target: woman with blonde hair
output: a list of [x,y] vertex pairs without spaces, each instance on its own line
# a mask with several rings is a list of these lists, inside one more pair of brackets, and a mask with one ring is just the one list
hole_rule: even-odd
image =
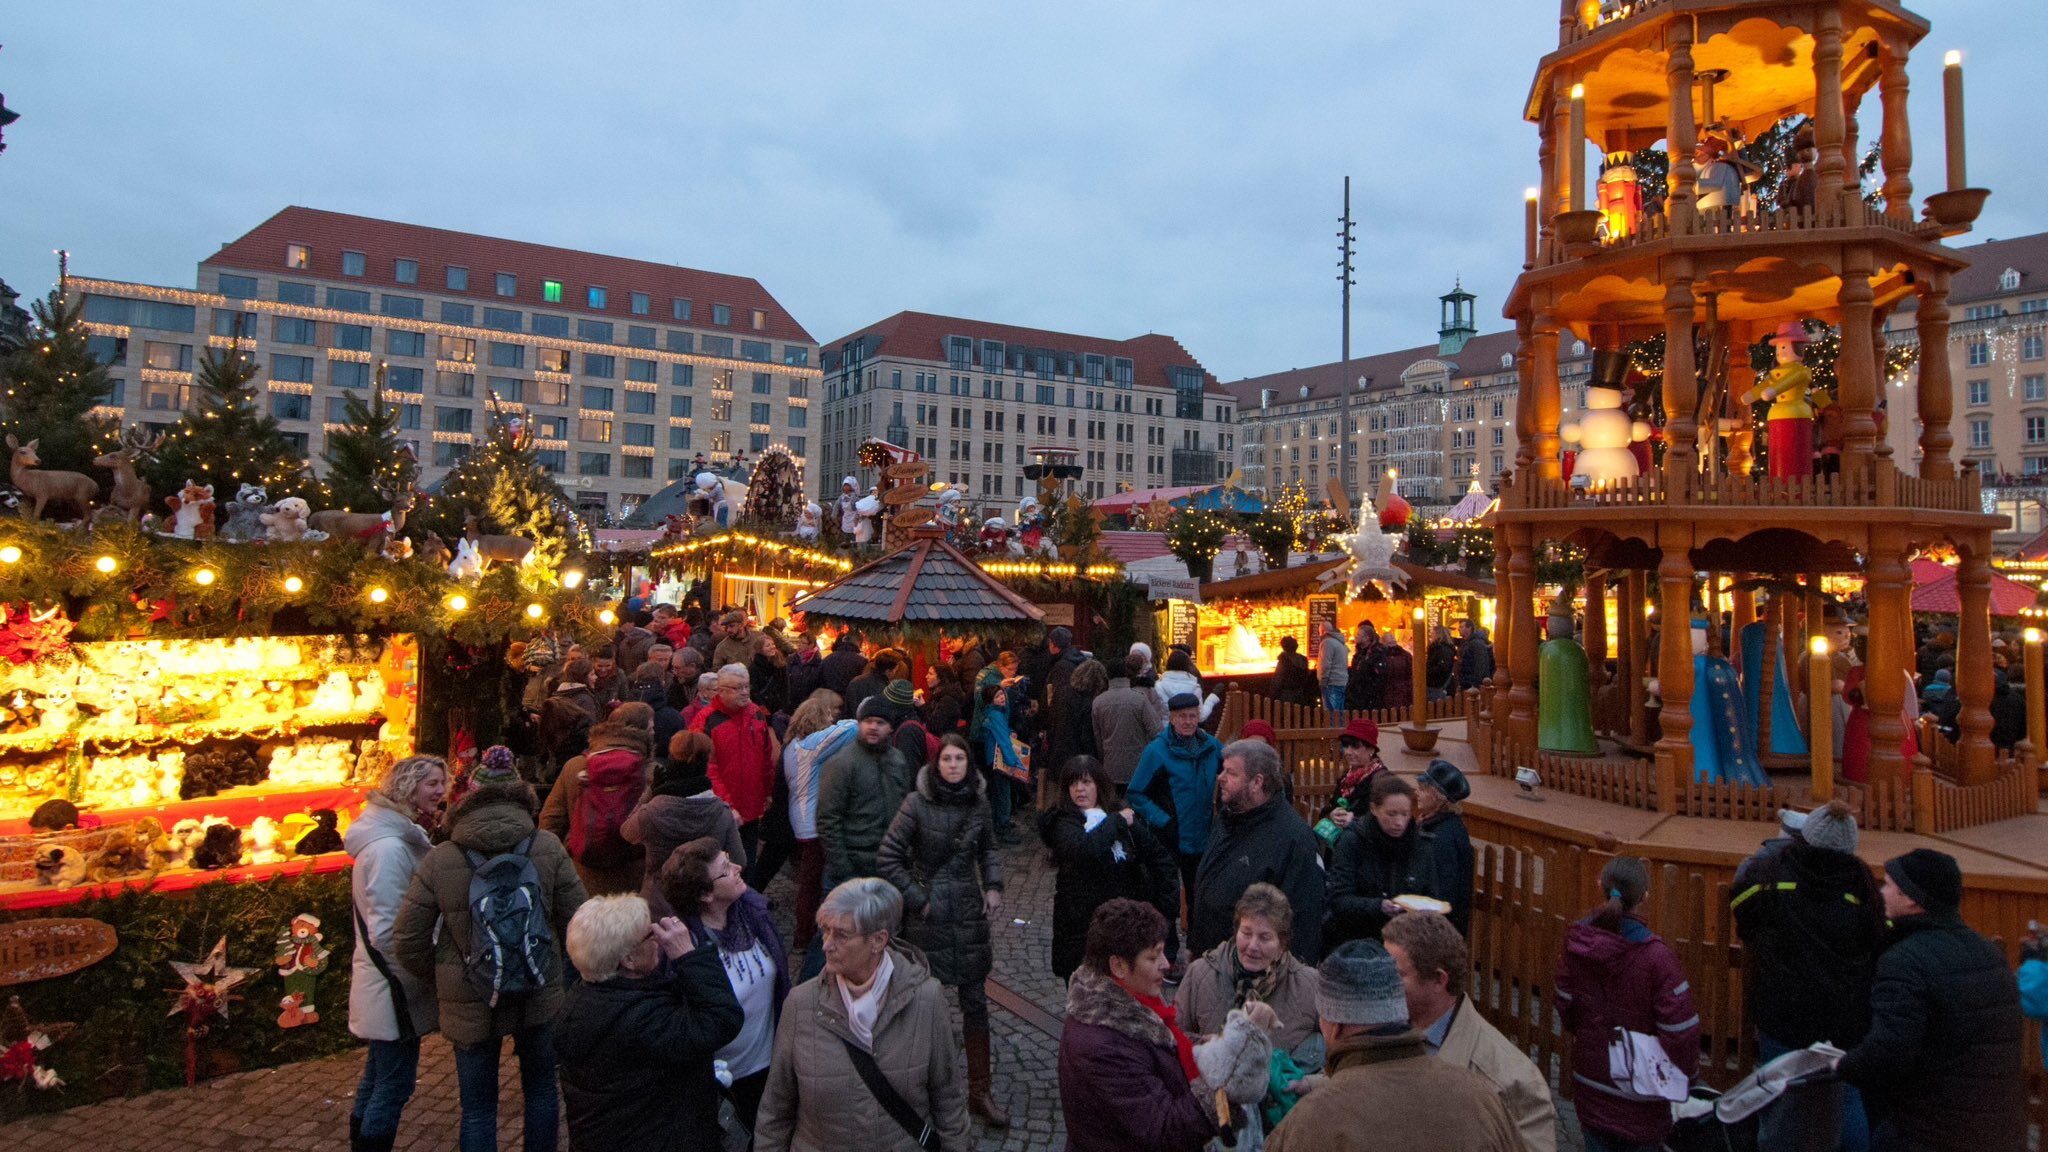
[[787,786],[789,819],[795,840],[797,866],[792,951],[807,952],[815,929],[815,917],[823,894],[824,848],[818,836],[816,819],[819,783],[824,763],[853,740],[858,722],[841,718],[843,698],[831,689],[819,688],[797,707],[785,728],[782,763]]
[[395,762],[368,796],[361,815],[348,828],[343,844],[354,860],[351,878],[355,947],[350,973],[349,1030],[369,1046],[350,1118],[351,1151],[389,1150],[395,1141],[399,1119],[416,1083],[421,1034],[436,1030],[438,1021],[433,988],[401,969],[393,957],[392,930],[414,873],[432,847],[423,825],[437,822],[449,786],[446,764],[436,756],[413,756]]

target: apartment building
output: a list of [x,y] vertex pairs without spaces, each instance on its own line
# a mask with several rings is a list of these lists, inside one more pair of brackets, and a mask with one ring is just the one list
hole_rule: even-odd
[[960,487],[993,511],[1011,508],[1034,487],[1021,471],[1044,451],[1066,453],[1085,470],[1074,491],[1091,500],[1122,491],[1216,483],[1235,469],[1236,401],[1176,338],[1161,334],[1112,340],[918,312],[901,312],[825,345],[820,353],[825,395],[819,475],[822,490],[836,492],[840,477],[859,472],[859,445],[873,437],[917,452],[934,466],[936,480]]
[[461,461],[488,431],[490,401],[531,421],[542,460],[581,507],[622,515],[703,458],[714,463],[784,445],[801,463],[809,456],[809,408],[818,384],[817,345],[805,330],[756,279],[299,207],[288,207],[199,263],[194,290],[71,276],[67,290],[81,297],[93,347],[115,381],[105,407],[124,420],[166,429],[192,401],[194,364],[202,349],[238,345],[254,357],[270,414],[317,465],[327,432],[343,422],[347,392],[368,397],[377,364],[386,366],[386,390],[430,485]]
[[[1959,249],[1972,265],[1952,277],[1947,300],[1950,322],[1946,349],[1953,389],[1953,457],[1976,464],[1995,510],[2012,518],[2013,528],[2000,539],[2031,537],[2048,525],[2042,506],[2048,498],[2048,232],[1986,242]],[[1886,437],[1895,461],[1904,471],[1917,472],[1920,426],[1915,416],[1918,364],[1888,381]],[[1892,344],[1919,347],[1917,301],[1887,317],[1883,335]]]
[[[1517,341],[1514,331],[1478,334],[1474,317],[1475,296],[1459,287],[1440,298],[1440,325],[1435,343],[1235,381],[1228,386],[1239,405],[1245,487],[1262,493],[1300,482],[1318,497],[1342,473],[1341,446],[1351,443],[1351,474],[1345,486],[1352,498],[1376,491],[1380,477],[1392,469],[1399,492],[1420,509],[1455,504],[1475,479],[1489,491],[1500,473],[1513,470],[1517,445],[1514,419],[1519,380],[1515,360]],[[1566,420],[1583,406],[1591,352],[1567,335],[1559,348]]]

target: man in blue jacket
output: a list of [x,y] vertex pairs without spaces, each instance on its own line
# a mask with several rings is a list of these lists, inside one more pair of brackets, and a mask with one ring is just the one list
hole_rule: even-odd
[[1210,841],[1212,807],[1222,748],[1220,741],[1201,729],[1201,700],[1192,693],[1178,693],[1168,700],[1168,725],[1143,750],[1127,791],[1126,802],[1174,849],[1183,884],[1183,907],[1191,907],[1197,870]]

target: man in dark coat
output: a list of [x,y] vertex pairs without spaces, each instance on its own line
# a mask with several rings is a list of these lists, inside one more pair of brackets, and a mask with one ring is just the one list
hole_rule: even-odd
[[573,1148],[714,1152],[722,1146],[718,1124],[719,1091],[711,1070],[714,1053],[737,1036],[744,1020],[716,947],[693,947],[688,928],[672,918],[651,925],[641,896],[602,897],[583,904],[568,930],[568,951],[583,979],[570,979],[553,1037]]
[[889,825],[913,785],[915,773],[891,742],[893,731],[892,712],[877,698],[861,708],[856,739],[821,768],[816,811],[817,830],[826,856],[825,883],[828,889],[843,881],[877,874],[876,854]]
[[1958,910],[1963,888],[1960,870],[1952,856],[1921,847],[1886,862],[1882,897],[1893,935],[1877,962],[1868,1035],[1841,1059],[1837,1070],[1841,1078],[1861,1089],[1872,1110],[1876,1150],[1954,1150],[1958,1152],[2021,1152],[2027,1145],[2026,1094],[2022,1069],[2024,1033],[2016,980],[1998,948],[1963,924]]
[[1486,628],[1469,619],[1463,625],[1464,637],[1459,646],[1456,662],[1456,675],[1457,687],[1460,691],[1477,688],[1494,674],[1494,656]]
[[[1854,854],[1859,835],[1852,811],[1838,799],[1806,815],[1788,813],[1784,820],[1790,839],[1770,842],[1739,869],[1731,905],[1748,966],[1748,1012],[1759,1033],[1760,1060],[1824,1041],[1846,1050],[1861,1042],[1868,1031],[1871,988],[1884,929],[1882,900],[1868,868]],[[1838,1081],[1794,1087],[1762,1113],[1759,1136],[1760,1152],[1836,1147],[1846,1127],[1858,1134],[1851,1146],[1867,1145],[1862,1100],[1845,1098],[1850,1089]]]
[[815,636],[809,633],[801,633],[797,638],[794,652],[789,656],[785,672],[787,692],[787,711],[794,712],[822,683],[823,660]]
[[[834,641],[831,653],[821,661],[817,686],[831,690],[844,698],[852,682],[860,675],[866,664],[866,659],[861,653],[857,639],[850,633],[843,633]],[[843,714],[851,715],[855,705],[848,701],[842,708]]]
[[1237,741],[1223,749],[1218,779],[1219,821],[1197,871],[1190,911],[1189,947],[1192,955],[1203,956],[1235,931],[1235,904],[1251,884],[1263,882],[1279,888],[1288,898],[1294,914],[1289,949],[1306,964],[1320,960],[1325,887],[1316,836],[1284,797],[1284,769],[1272,745],[1256,739]]

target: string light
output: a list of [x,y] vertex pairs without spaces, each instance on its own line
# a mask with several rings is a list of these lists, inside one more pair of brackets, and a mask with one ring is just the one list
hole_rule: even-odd
[[611,608],[604,608],[598,614],[598,619],[600,623],[606,626],[611,626],[617,623],[617,615]]
[[217,574],[213,569],[202,567],[192,572],[192,580],[197,584],[203,587],[211,586],[217,580]]
[[445,602],[450,611],[458,613],[465,611],[469,607],[469,602],[466,596],[458,592],[449,595]]
[[19,547],[12,545],[0,546],[0,563],[11,564],[19,562],[22,557],[22,552]]
[[284,578],[283,587],[288,594],[297,594],[303,590],[304,585],[302,579],[294,574]]
[[381,586],[375,586],[370,589],[368,595],[372,603],[381,604],[386,602],[389,597],[389,592]]
[[563,571],[561,581],[563,586],[568,589],[573,590],[582,584],[585,574],[581,569],[571,568]]
[[539,602],[528,603],[525,611],[528,618],[534,620],[539,620],[545,615],[545,609]]
[[111,574],[118,569],[118,561],[112,555],[103,555],[95,561],[95,569],[103,574]]

